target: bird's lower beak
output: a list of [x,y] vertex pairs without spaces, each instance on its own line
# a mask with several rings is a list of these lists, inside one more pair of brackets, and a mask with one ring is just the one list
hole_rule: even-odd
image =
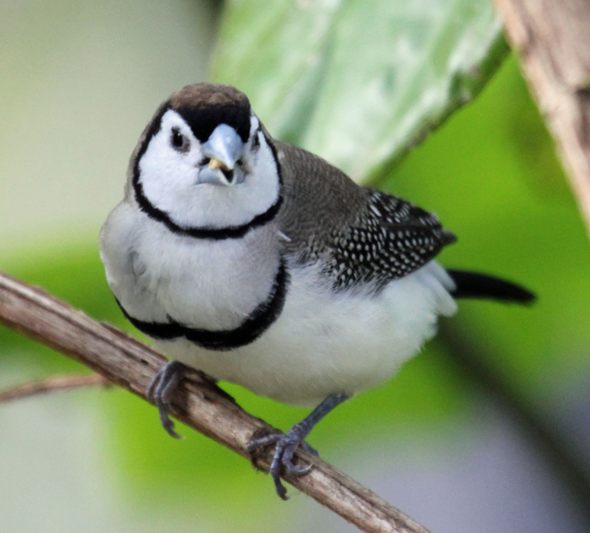
[[221,168],[222,167],[208,166],[207,167],[200,169],[197,176],[197,184],[203,184],[222,185],[226,186],[231,184],[232,180],[227,178],[231,176],[231,172]]
[[204,157],[208,159],[207,166],[199,170],[197,181],[198,184],[206,183],[220,185],[231,185],[234,181],[234,168],[243,151],[244,144],[234,128],[226,124],[220,124],[212,133],[206,143],[202,144],[202,153]]

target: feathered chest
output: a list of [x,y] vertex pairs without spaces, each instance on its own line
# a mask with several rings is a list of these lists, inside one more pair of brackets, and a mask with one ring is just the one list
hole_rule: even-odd
[[111,287],[120,303],[129,315],[142,321],[173,322],[198,328],[217,330],[236,328],[258,305],[267,300],[275,285],[280,263],[279,247],[276,232],[271,226],[255,229],[239,239],[197,239],[173,234],[163,225],[150,219],[140,212],[122,204],[112,215],[103,233],[103,254]]

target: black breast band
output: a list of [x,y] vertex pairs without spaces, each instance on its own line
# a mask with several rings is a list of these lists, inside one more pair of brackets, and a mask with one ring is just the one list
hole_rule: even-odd
[[284,305],[289,279],[289,275],[284,259],[281,259],[280,265],[270,292],[266,300],[258,305],[239,326],[233,329],[221,330],[212,330],[193,328],[180,323],[170,317],[168,322],[150,322],[139,320],[129,315],[118,300],[116,300],[128,320],[137,328],[145,334],[158,340],[170,340],[178,338],[184,338],[206,349],[223,351],[240,347],[252,343],[279,317]]

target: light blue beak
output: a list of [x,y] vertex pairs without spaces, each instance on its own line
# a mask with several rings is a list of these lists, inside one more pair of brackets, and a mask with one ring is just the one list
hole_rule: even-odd
[[220,185],[228,185],[232,183],[235,166],[243,151],[244,144],[234,128],[226,124],[219,124],[212,133],[206,143],[202,144],[202,155],[209,159],[208,166],[200,170],[197,179],[198,184],[206,183]]

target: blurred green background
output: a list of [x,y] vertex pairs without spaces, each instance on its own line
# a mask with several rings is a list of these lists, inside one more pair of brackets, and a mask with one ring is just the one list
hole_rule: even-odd
[[[550,140],[513,58],[509,57],[474,102],[457,113],[394,167],[389,164],[421,130],[420,123],[381,135],[378,140],[394,139],[378,153],[366,173],[376,185],[436,212],[460,240],[441,255],[444,265],[487,271],[520,281],[538,292],[539,303],[527,309],[481,302],[463,302],[459,315],[445,322],[443,339],[432,343],[391,382],[342,406],[314,431],[310,441],[329,460],[435,531],[588,531],[590,442],[590,317],[587,311],[590,290],[588,241]],[[122,196],[127,160],[142,129],[159,102],[181,85],[206,79],[219,25],[220,5],[214,1],[129,2],[78,2],[4,1],[0,6],[0,53],[2,116],[0,131],[0,269],[49,290],[98,319],[110,321],[129,331],[106,285],[98,253],[98,231],[107,214]],[[348,525],[293,489],[290,503],[278,502],[269,479],[240,458],[185,427],[182,442],[173,441],[160,428],[155,410],[122,390],[87,390],[32,399],[0,406],[0,514],[4,531],[344,531]],[[257,76],[248,76],[248,54],[230,71],[236,10],[249,3],[235,3],[226,13],[213,70],[217,79],[242,85],[261,102],[260,118],[270,125],[275,119],[282,136],[312,144],[309,148],[339,162],[337,137],[326,138],[310,121],[289,132],[288,112],[266,118],[273,108],[256,89]],[[74,362],[0,327],[0,387],[55,373],[83,371]],[[227,388],[247,410],[285,429],[306,414],[306,410],[281,405],[227,384]],[[291,87],[298,98],[325,86],[315,79],[307,85]],[[259,24],[278,28],[286,20],[280,12]],[[359,65],[373,49],[355,40]],[[317,121],[329,125],[324,106]],[[502,45],[495,43],[494,58],[500,58]],[[456,102],[471,94],[458,91]],[[438,122],[435,112],[426,122]]]

